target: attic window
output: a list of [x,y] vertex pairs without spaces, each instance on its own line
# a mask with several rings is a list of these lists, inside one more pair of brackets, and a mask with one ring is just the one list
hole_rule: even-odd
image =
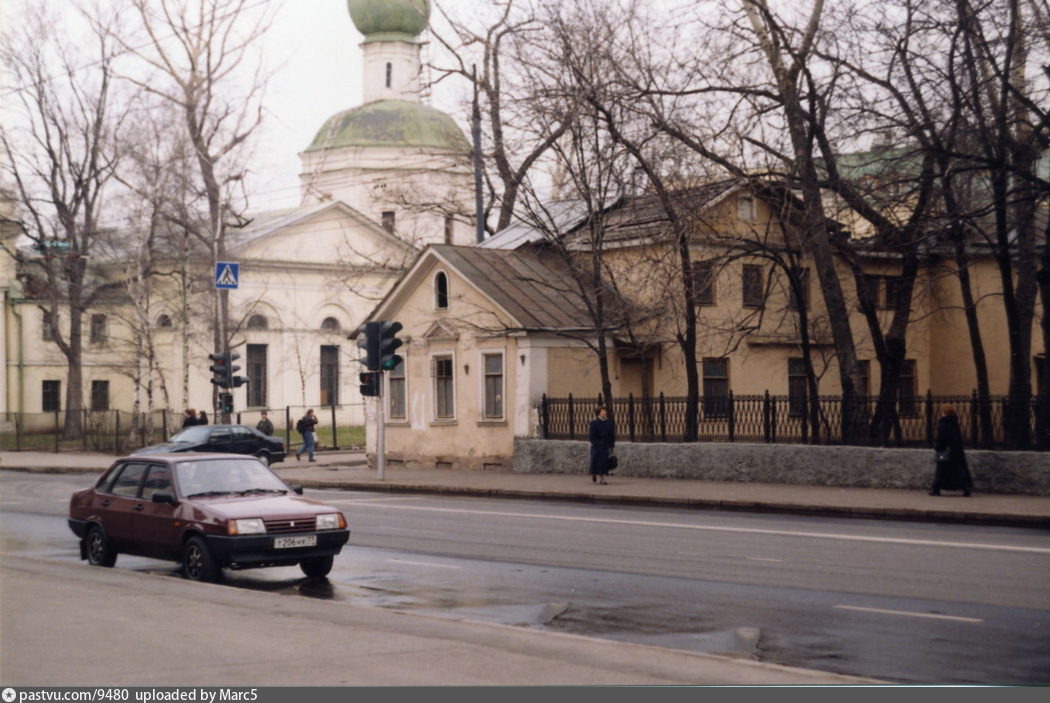
[[323,330],[330,331],[338,331],[340,328],[340,323],[336,318],[332,317],[326,317],[322,322],[321,327]]
[[755,206],[753,198],[749,196],[743,196],[738,199],[738,216],[741,221],[753,221],[755,218]]
[[247,323],[247,329],[268,329],[268,322],[265,316],[259,314],[255,314],[250,317]]
[[438,272],[435,277],[434,283],[435,305],[436,309],[448,309],[448,282],[447,275],[443,272]]
[[173,327],[173,322],[171,317],[167,314],[161,314],[157,319],[156,327],[161,328],[169,328]]

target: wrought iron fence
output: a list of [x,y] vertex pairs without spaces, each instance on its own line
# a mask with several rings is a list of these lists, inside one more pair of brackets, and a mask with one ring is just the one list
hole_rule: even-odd
[[[976,396],[934,396],[930,394],[897,400],[887,440],[872,431],[878,396],[867,396],[853,399],[850,413],[844,413],[842,396],[819,396],[814,404],[806,398],[772,395],[735,395],[731,392],[726,396],[699,398],[697,405],[696,441],[764,443],[858,444],[910,447],[924,447],[933,445],[941,407],[952,404],[960,421],[965,443],[972,448],[1006,448],[1007,396],[994,396],[983,402]],[[622,441],[643,442],[681,442],[687,439],[688,404],[686,397],[671,397],[661,394],[656,397],[635,397],[631,395],[604,404],[601,397],[542,398],[539,409],[541,437],[551,439],[586,439],[595,406],[605,404],[616,425],[618,438]],[[1048,449],[1050,443],[1037,436],[1040,399],[1033,396],[1026,414],[1033,448]],[[853,432],[843,424],[845,414],[854,417]]]

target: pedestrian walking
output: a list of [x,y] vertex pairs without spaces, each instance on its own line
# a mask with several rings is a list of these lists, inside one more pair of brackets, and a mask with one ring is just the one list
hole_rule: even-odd
[[308,409],[306,413],[297,423],[296,428],[303,438],[303,444],[296,453],[297,461],[301,460],[301,456],[304,452],[308,452],[309,462],[315,462],[315,454],[316,438],[315,429],[318,422],[313,409]]
[[607,485],[606,477],[609,471],[609,456],[615,445],[615,434],[612,421],[608,418],[605,406],[599,406],[595,411],[595,417],[589,425],[590,457],[590,464],[589,471],[593,481],[602,485]]
[[208,417],[205,411],[202,409],[199,414],[199,416],[197,420],[197,424],[202,425],[208,425]]
[[965,455],[960,423],[952,405],[944,405],[938,423],[935,444],[935,473],[933,483],[929,492],[930,496],[939,496],[942,490],[962,490],[964,498],[970,496],[972,489],[972,480]]
[[183,428],[189,427],[197,424],[197,419],[196,410],[192,408],[185,409],[182,425]]
[[269,420],[267,411],[261,411],[261,418],[257,424],[256,429],[266,435],[271,436],[274,432],[274,427],[272,421]]

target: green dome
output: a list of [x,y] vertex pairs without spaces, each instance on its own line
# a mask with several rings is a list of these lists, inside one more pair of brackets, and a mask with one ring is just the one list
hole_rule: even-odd
[[351,18],[358,30],[365,35],[366,41],[401,40],[411,40],[425,30],[428,24],[430,11],[430,0],[348,0],[348,7]]
[[471,147],[460,128],[451,117],[431,107],[418,103],[400,100],[379,100],[334,115],[325,122],[306,151],[308,152],[349,146],[370,147],[429,147],[458,152],[469,152]]

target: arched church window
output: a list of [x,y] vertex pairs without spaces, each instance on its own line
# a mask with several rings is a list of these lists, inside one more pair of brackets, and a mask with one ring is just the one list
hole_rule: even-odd
[[392,63],[387,62],[385,66],[385,73],[386,71],[385,80],[385,84],[388,89],[392,86]]
[[438,272],[435,278],[434,286],[435,294],[435,307],[439,309],[448,309],[448,280],[447,275],[443,272]]
[[322,330],[329,331],[338,331],[340,328],[340,324],[337,318],[331,317],[326,317],[322,322],[321,326]]
[[254,314],[249,319],[247,323],[247,329],[268,329],[268,321],[266,317],[260,314]]

